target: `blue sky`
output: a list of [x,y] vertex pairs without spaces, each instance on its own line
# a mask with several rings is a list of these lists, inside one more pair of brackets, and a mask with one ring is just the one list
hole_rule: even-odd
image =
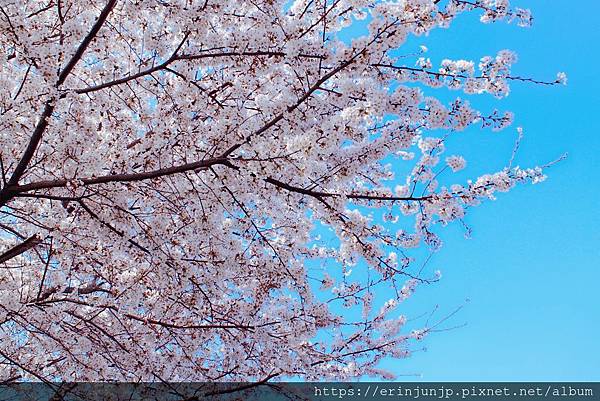
[[[552,80],[560,70],[568,74],[568,86],[547,87],[513,82],[511,94],[501,101],[485,95],[468,97],[474,107],[483,110],[512,110],[515,114],[515,125],[499,133],[473,128],[447,141],[447,153],[465,153],[469,164],[466,173],[476,174],[500,170],[509,159],[516,135],[515,127],[522,125],[525,135],[515,162],[524,168],[546,163],[568,151],[568,158],[547,171],[549,179],[541,184],[521,186],[470,211],[465,221],[473,228],[472,239],[465,240],[459,225],[446,227],[444,248],[434,256],[430,269],[442,269],[443,279],[437,284],[420,288],[404,307],[409,316],[429,312],[439,303],[439,318],[465,303],[464,308],[448,321],[448,326],[466,324],[461,328],[433,334],[423,342],[427,352],[415,352],[410,359],[386,362],[384,366],[409,380],[441,381],[600,380],[600,245],[598,205],[600,164],[596,155],[600,148],[600,84],[598,78],[600,32],[594,10],[598,10],[598,1],[538,0],[519,0],[515,5],[531,9],[535,19],[532,28],[520,28],[513,24],[479,24],[476,13],[459,17],[449,29],[437,29],[428,36],[410,40],[411,46],[426,45],[434,64],[444,58],[475,60],[503,49],[511,49],[518,53],[519,61],[513,68],[514,74]],[[466,97],[460,92],[451,92],[453,96]]]

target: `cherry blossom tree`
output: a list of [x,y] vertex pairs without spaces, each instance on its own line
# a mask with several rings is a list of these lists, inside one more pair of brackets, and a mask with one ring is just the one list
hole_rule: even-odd
[[[383,357],[409,357],[411,346],[436,328],[428,323],[419,329],[406,328],[406,318],[394,310],[421,285],[436,281],[440,275],[425,268],[419,250],[437,251],[441,245],[439,230],[453,220],[460,224],[468,208],[522,183],[543,181],[543,168],[519,168],[511,162],[504,169],[463,182],[452,182],[452,174],[466,167],[464,157],[445,153],[445,139],[474,124],[497,131],[511,125],[511,113],[476,111],[461,97],[446,105],[433,95],[448,88],[470,95],[486,93],[499,98],[508,95],[511,80],[551,86],[566,81],[564,73],[547,82],[510,75],[516,55],[506,50],[478,61],[446,60],[436,67],[426,56],[426,49],[402,51],[407,39],[450,24],[459,13],[478,12],[483,23],[503,20],[526,26],[532,21],[529,11],[510,6],[507,0],[239,0],[3,0],[0,9],[1,82],[0,107],[0,380],[261,381],[290,377],[317,380],[349,379],[363,375],[390,377],[377,367]],[[395,169],[408,164],[408,174],[400,178]],[[390,300],[378,296],[389,290],[396,295]]]

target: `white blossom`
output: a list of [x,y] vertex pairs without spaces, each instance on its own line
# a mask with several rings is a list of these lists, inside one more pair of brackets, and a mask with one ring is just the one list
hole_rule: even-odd
[[456,172],[461,170],[465,168],[466,164],[466,163],[465,159],[461,156],[451,156],[446,158],[446,164],[451,168],[453,172]]

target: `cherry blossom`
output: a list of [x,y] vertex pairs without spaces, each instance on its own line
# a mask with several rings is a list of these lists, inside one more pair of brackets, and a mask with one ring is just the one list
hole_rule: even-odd
[[[178,0],[48,0],[4,1],[0,7],[0,45],[2,49],[0,114],[0,380],[129,381],[220,381],[273,380],[294,377],[310,380],[346,380],[366,375],[393,378],[377,366],[383,358],[407,358],[416,344],[436,329],[434,321],[411,327],[401,307],[419,287],[438,281],[442,273],[427,269],[418,250],[439,251],[443,226],[464,219],[467,209],[523,183],[539,183],[546,178],[543,167],[512,166],[458,183],[452,173],[467,167],[461,155],[446,156],[446,140],[472,126],[502,130],[514,121],[511,112],[476,110],[472,104],[473,95],[507,96],[513,83],[552,85],[567,82],[563,72],[550,82],[511,74],[517,55],[507,50],[475,60],[443,60],[439,66],[405,43],[412,36],[424,41],[430,30],[449,26],[460,13],[477,12],[482,22],[506,21],[529,26],[532,14],[503,0],[313,0],[198,1]],[[455,89],[461,96],[448,103],[435,96],[439,88]],[[382,299],[383,288],[395,292],[393,300]],[[354,26],[359,28],[351,41],[345,36]],[[401,177],[398,166],[409,166]]]

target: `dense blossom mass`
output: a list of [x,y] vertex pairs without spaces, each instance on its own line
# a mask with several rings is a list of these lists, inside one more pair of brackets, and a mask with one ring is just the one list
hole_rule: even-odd
[[[477,61],[453,60],[432,63],[424,46],[402,51],[407,39],[450,24],[462,12],[476,12],[484,23],[502,20],[525,26],[531,23],[530,11],[510,6],[507,0],[239,0],[2,0],[0,8],[1,85],[0,102],[0,380],[108,380],[149,381],[268,380],[295,376],[306,380],[347,379],[364,375],[390,377],[377,367],[383,357],[406,358],[414,344],[436,328],[430,321],[415,329],[396,308],[421,285],[438,280],[440,273],[428,270],[421,256],[440,247],[439,229],[451,221],[462,222],[466,209],[524,182],[539,182],[545,178],[542,168],[521,168],[510,163],[505,169],[465,181],[452,182],[452,174],[469,166],[462,156],[445,151],[445,139],[474,124],[499,131],[512,123],[512,113],[476,111],[464,98],[485,93],[499,98],[508,95],[511,80],[551,85],[567,81],[563,73],[547,82],[510,75],[516,55],[505,50]],[[464,92],[450,104],[432,96],[448,88]],[[408,165],[401,177],[396,167]]]

